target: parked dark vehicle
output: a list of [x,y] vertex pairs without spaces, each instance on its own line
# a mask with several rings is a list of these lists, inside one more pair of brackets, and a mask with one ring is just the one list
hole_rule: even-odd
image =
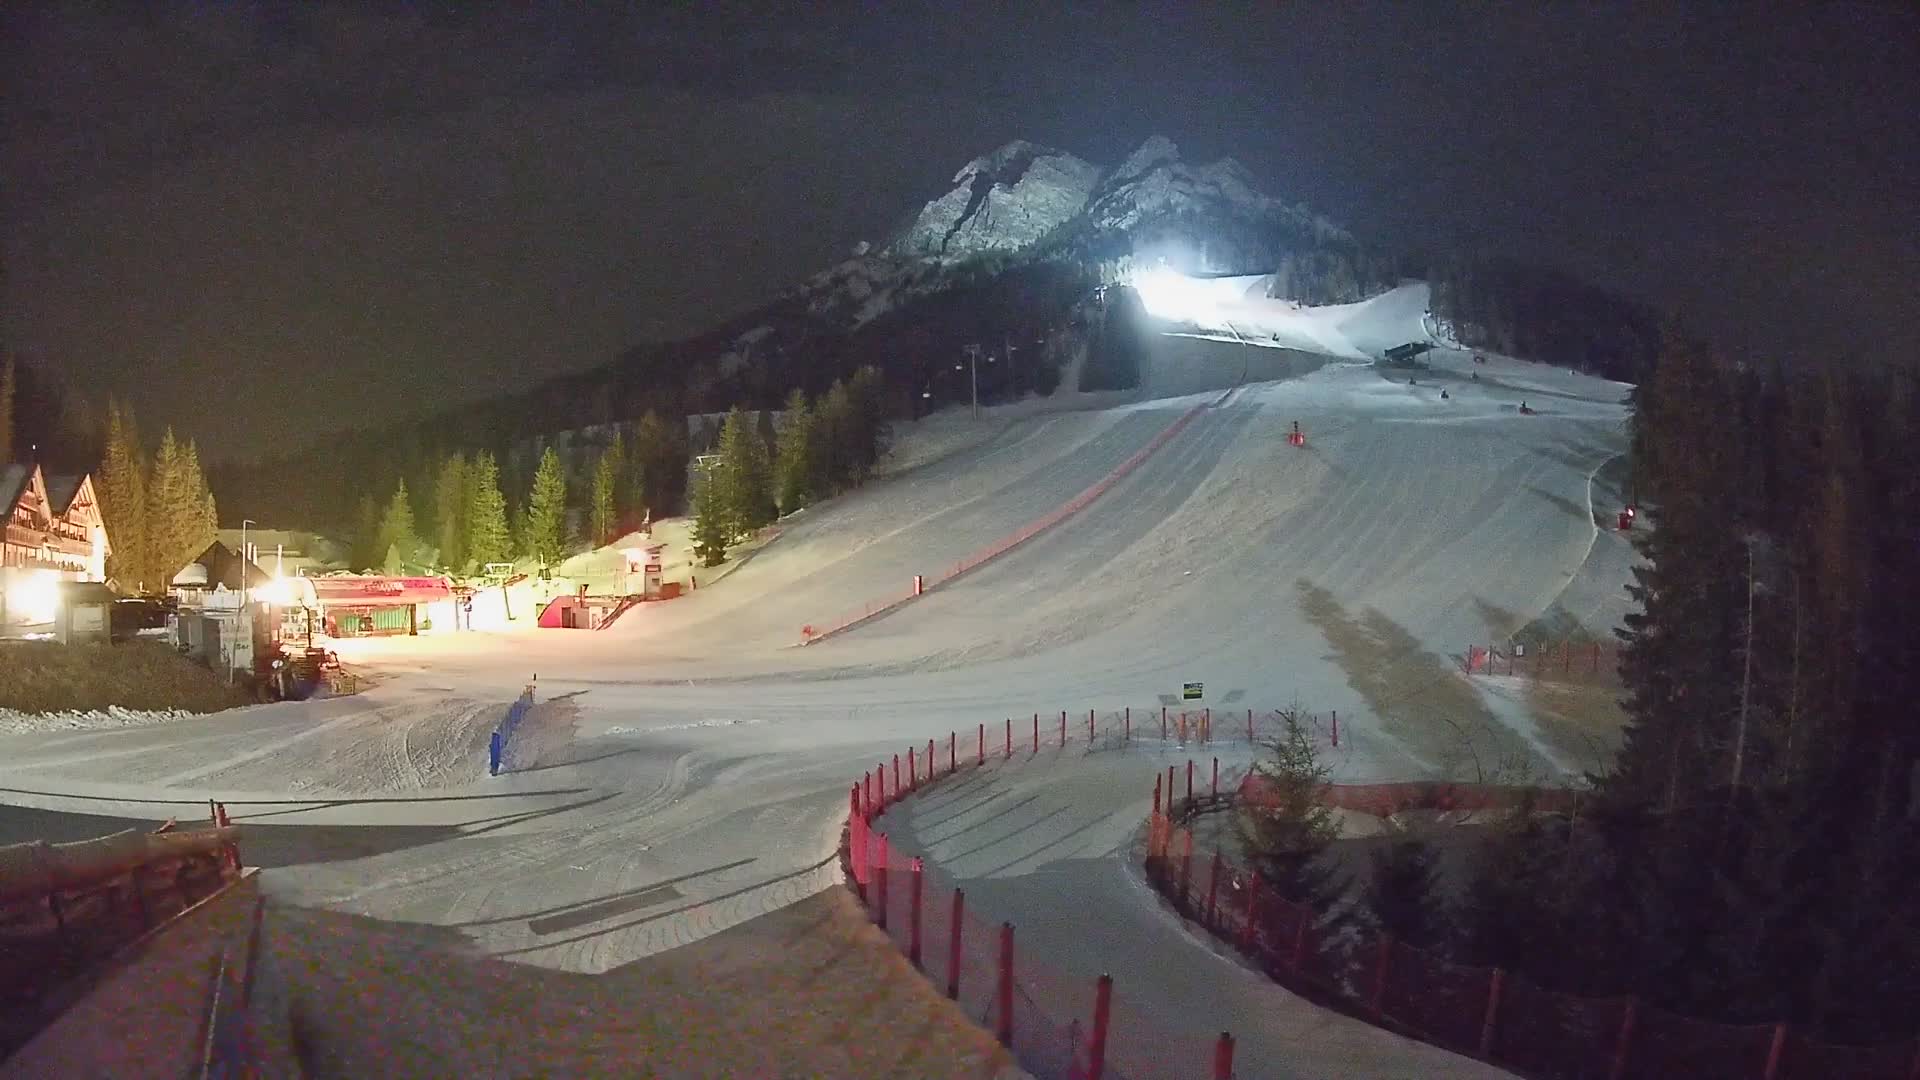
[[121,639],[133,636],[139,630],[165,628],[168,615],[177,612],[177,604],[170,598],[147,597],[121,598],[112,608],[111,627],[112,636]]

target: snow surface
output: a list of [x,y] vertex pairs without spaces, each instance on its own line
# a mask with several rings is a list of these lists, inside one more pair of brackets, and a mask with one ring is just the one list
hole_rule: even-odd
[[[0,734],[0,800],[28,807],[153,819],[223,799],[242,826],[365,826],[363,843],[308,840],[325,830],[273,829],[265,887],[280,900],[439,931],[439,939],[521,964],[594,975],[737,926],[837,880],[831,863],[852,779],[910,745],[1034,711],[1147,708],[1202,680],[1212,707],[1339,709],[1344,779],[1456,776],[1464,729],[1482,755],[1520,755],[1541,771],[1570,766],[1531,733],[1526,700],[1491,694],[1456,672],[1459,652],[1556,608],[1598,636],[1618,617],[1631,548],[1593,517],[1611,514],[1603,467],[1626,449],[1622,386],[1542,366],[1442,349],[1414,386],[1371,366],[1228,342],[1166,337],[1150,357],[1150,392],[1185,396],[1088,411],[1009,410],[982,420],[979,438],[947,430],[918,463],[787,521],[781,537],[720,581],[673,602],[639,606],[606,631],[519,630],[356,642],[356,660],[381,677],[361,696],[259,707],[127,729]],[[1379,1032],[1353,1032],[1193,942],[1126,873],[1116,843],[1141,819],[1152,765],[1116,755],[1051,803],[1002,798],[989,844],[1081,814],[1095,825],[1042,858],[962,860],[958,871],[983,881],[982,912],[1032,927],[1033,961],[1079,974],[1109,969],[1124,989],[1177,978],[1186,1021],[1233,1029],[1247,1048],[1241,1075],[1434,1075],[1467,1068]],[[889,595],[996,541],[1082,492],[1193,406],[1249,379],[1233,391],[1080,515],[912,604],[816,647],[794,648],[801,627]],[[1360,353],[1419,326],[1424,306],[1411,294],[1316,317]],[[485,740],[513,697],[537,675],[537,700],[498,778],[485,775]],[[1111,934],[1065,926],[1096,897]],[[1334,1072],[1310,1047],[1322,1043],[1369,1065]],[[410,961],[417,978],[459,978],[458,961],[432,974],[429,949]],[[585,914],[560,926],[538,914],[560,907]],[[1294,420],[1308,435],[1304,449],[1284,441]]]
[[112,706],[103,710],[69,711],[46,713],[29,713],[0,709],[0,733],[10,734],[131,727],[170,723],[195,715],[183,710],[135,710]]

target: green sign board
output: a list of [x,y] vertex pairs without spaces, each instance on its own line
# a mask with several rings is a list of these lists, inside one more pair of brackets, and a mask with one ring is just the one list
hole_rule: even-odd
[[1185,682],[1183,686],[1182,700],[1200,700],[1203,696],[1203,684],[1199,682]]

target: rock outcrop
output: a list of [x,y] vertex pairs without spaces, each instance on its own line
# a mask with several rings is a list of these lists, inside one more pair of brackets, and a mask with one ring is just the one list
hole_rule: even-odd
[[1104,173],[1100,167],[1069,154],[1018,140],[970,162],[953,177],[954,189],[930,202],[889,249],[897,255],[957,258],[999,251],[1017,251],[1030,246],[1080,213]]

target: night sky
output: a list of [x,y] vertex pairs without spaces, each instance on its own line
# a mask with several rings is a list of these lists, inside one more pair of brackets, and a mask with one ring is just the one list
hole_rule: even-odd
[[692,5],[675,15],[380,13],[373,6],[203,5],[87,14],[75,4],[7,9],[4,83],[5,347],[66,373],[92,396],[131,399],[149,428],[171,419],[213,456],[246,456],[612,359],[628,344],[696,332],[886,234],[974,155],[1021,136],[1111,165],[1152,132],[1170,136],[1191,161],[1236,155],[1271,193],[1307,202],[1372,241],[1430,251],[1466,246],[1553,264],[1673,310],[1729,349],[1811,359],[1920,355],[1914,272],[1920,265],[1920,22],[1907,5],[1455,5],[1345,3],[1230,6],[891,5],[885,13]]

